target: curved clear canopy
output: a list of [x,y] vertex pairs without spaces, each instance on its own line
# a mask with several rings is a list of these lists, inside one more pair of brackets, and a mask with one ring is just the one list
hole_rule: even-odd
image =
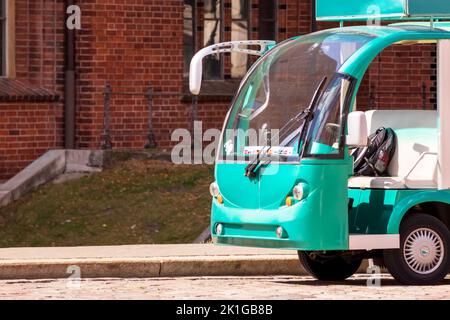
[[[270,150],[269,154],[282,155],[286,159],[300,156],[300,146],[299,139],[305,120],[303,111],[309,107],[320,84],[325,80],[325,85],[315,110],[324,113],[315,115],[311,125],[316,130],[328,130],[338,135],[340,119],[330,119],[330,125],[318,126],[313,122],[324,118],[324,114],[333,114],[338,118],[342,115],[340,110],[331,112],[330,108],[338,108],[345,97],[341,96],[347,87],[342,85],[343,77],[338,75],[339,68],[359,49],[377,36],[354,31],[342,32],[323,31],[281,43],[258,61],[249,72],[235,98],[223,135],[221,151],[221,159],[234,159],[248,156]],[[339,147],[332,143],[331,147]],[[320,136],[320,131],[315,134]]]

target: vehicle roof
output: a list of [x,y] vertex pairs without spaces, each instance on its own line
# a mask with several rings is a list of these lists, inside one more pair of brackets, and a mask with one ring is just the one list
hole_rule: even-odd
[[418,21],[423,20],[428,21],[432,18],[448,18],[450,15],[450,4],[448,0],[316,0],[316,17],[318,21],[366,21],[369,19],[379,19],[385,21]]
[[366,25],[358,26],[352,26],[329,29],[325,30],[338,33],[341,32],[348,32],[350,31],[367,33],[378,37],[401,36],[407,37],[413,35],[422,35],[425,39],[429,39],[429,37],[438,36],[439,39],[446,38],[450,38],[450,22],[435,22],[432,29],[430,23],[431,22],[405,22],[401,23],[396,23],[385,26],[370,26]]
[[[425,27],[431,29],[431,22],[418,21],[416,22],[408,22],[394,23],[389,25],[389,26],[394,27],[402,27],[415,28],[413,27],[421,28]],[[450,31],[450,21],[441,21],[437,22],[433,22],[433,30],[446,31]]]
[[361,79],[372,60],[382,51],[393,44],[405,42],[409,44],[414,42],[419,43],[432,43],[441,40],[450,39],[450,22],[436,22],[433,29],[429,22],[407,22],[394,24],[387,26],[354,26],[330,29],[328,31],[336,34],[348,32],[356,32],[369,34],[376,37],[361,48],[341,66],[340,71],[357,78]]

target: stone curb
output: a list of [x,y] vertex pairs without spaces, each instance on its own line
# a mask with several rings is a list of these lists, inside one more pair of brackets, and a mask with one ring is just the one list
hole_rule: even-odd
[[[6,280],[19,279],[33,280],[38,279],[61,279],[68,278],[72,275],[81,275],[81,278],[142,278],[165,277],[192,277],[215,276],[259,276],[282,275],[308,275],[300,265],[296,256],[276,255],[262,256],[239,256],[197,257],[193,256],[187,257],[139,258],[115,259],[66,259],[44,260],[6,260],[0,261],[0,279]],[[368,263],[364,263],[358,273],[366,273]]]

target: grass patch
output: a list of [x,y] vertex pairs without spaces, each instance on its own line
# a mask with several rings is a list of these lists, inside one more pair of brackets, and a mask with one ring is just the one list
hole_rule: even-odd
[[8,206],[0,209],[0,247],[69,246],[151,244],[191,243],[209,224],[210,204],[209,185],[213,179],[213,168],[209,166],[196,166],[174,165],[168,162],[139,159],[119,162],[104,172],[61,184],[49,184],[40,188]]

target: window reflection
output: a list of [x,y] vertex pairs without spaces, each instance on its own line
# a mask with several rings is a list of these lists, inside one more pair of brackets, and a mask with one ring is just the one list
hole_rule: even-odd
[[[249,18],[250,0],[232,0],[232,25],[231,29],[232,33],[231,35],[232,41],[241,41],[249,39]],[[236,78],[243,77],[247,71],[248,61],[248,55],[237,53],[232,53],[231,56],[231,77]]]
[[[183,29],[184,43],[183,47],[184,59],[184,76],[188,78],[190,62],[197,49],[219,43],[224,41],[224,30],[231,33],[229,38],[233,41],[241,41],[250,39],[250,30],[252,27],[258,29],[259,39],[268,40],[275,40],[276,36],[276,26],[277,0],[261,0],[258,2],[253,2],[250,0],[230,0],[229,5],[226,9],[226,12],[231,15],[231,21],[224,25],[224,0],[184,0]],[[223,55],[211,55],[204,59],[204,79],[224,79],[224,59],[230,59]],[[229,71],[232,78],[241,78],[247,72],[249,65],[255,60],[245,54],[233,53],[231,55],[231,67]],[[251,25],[252,3],[257,3],[256,9],[258,24]],[[202,38],[198,38],[197,31],[203,31]],[[197,22],[203,24],[197,29]],[[197,16],[197,12],[201,13],[202,17]]]
[[5,24],[6,20],[5,3],[5,0],[0,0],[0,55],[1,53],[0,60],[0,76],[1,76],[5,75],[6,55],[6,40],[5,42],[6,36],[6,28]]
[[[222,32],[222,1],[218,0],[204,0],[204,46],[208,46],[219,43],[221,42],[223,37]],[[205,59],[204,68],[204,78],[209,79],[222,78],[222,57],[218,54],[209,56]]]
[[232,19],[239,20],[248,20],[249,16],[249,12],[250,0],[232,0]]
[[219,0],[204,0],[204,15],[205,19],[217,19],[221,14],[221,1]]
[[264,0],[259,2],[259,31],[260,39],[265,40],[276,40],[276,28],[277,0]]
[[184,12],[183,16],[184,24],[183,30],[184,38],[183,42],[184,58],[184,77],[189,77],[189,70],[190,62],[195,52],[195,33],[194,28],[196,1],[194,0],[184,0]]

